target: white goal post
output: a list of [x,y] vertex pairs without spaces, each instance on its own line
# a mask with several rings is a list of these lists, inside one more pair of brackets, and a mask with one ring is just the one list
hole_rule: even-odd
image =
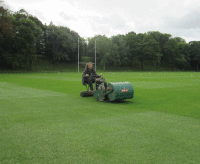
[[[79,37],[78,39],[78,74],[79,72],[79,64],[87,64],[87,62],[79,62]],[[95,63],[91,62],[93,64],[95,64],[95,72],[96,70],[96,39],[95,41]]]

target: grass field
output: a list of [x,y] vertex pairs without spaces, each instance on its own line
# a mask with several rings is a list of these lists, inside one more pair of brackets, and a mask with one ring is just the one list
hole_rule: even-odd
[[107,82],[114,82],[129,81],[134,86],[135,96],[132,100],[127,100],[121,103],[101,102],[97,102],[93,97],[85,98],[80,97],[80,92],[86,89],[81,82],[81,73],[69,72],[54,73],[13,73],[0,74],[0,163],[63,163],[82,164],[127,163],[165,163],[195,164],[200,163],[200,73],[192,72],[108,72],[103,74]]

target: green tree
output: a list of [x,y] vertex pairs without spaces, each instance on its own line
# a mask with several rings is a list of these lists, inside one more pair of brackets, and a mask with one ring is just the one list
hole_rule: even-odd
[[195,67],[193,65],[196,65],[196,70],[199,71],[200,59],[200,41],[193,41],[189,42],[191,53],[191,62],[193,67]]
[[190,67],[190,54],[191,50],[190,49],[190,45],[184,42],[178,42],[177,45],[178,43],[179,56],[178,54],[177,60],[177,64],[179,68],[183,70],[191,68]]
[[176,68],[174,67],[181,69],[188,69],[191,67],[189,66],[190,60],[190,48],[188,44],[186,43],[185,43],[184,39],[183,39],[179,37],[174,37],[176,38],[170,38],[168,42],[165,45],[163,49],[164,49],[164,61],[171,66],[172,69]]
[[130,32],[127,34],[126,35],[124,39],[125,39],[127,45],[129,50],[128,51],[128,56],[127,54],[129,61],[128,65],[134,66],[134,63],[137,59],[136,50],[137,42],[136,33],[132,31],[133,32]]
[[159,43],[150,35],[145,33],[145,34],[140,33],[136,35],[132,35],[132,41],[130,38],[128,43],[130,47],[132,56],[132,59],[139,61],[141,64],[141,69],[144,69],[145,65],[145,61],[150,60],[157,64],[159,63],[160,57],[161,56],[160,53]]
[[28,15],[28,19],[33,20],[31,21],[35,22],[36,26],[40,27],[42,31],[37,35],[36,40],[36,54],[40,56],[43,55],[44,55],[45,51],[45,27],[42,23],[37,17],[30,15]]
[[112,43],[116,44],[118,48],[118,50],[121,66],[123,66],[128,65],[129,61],[129,48],[127,44],[126,45],[125,36],[123,35],[116,35],[118,36],[113,36],[111,37]]
[[77,62],[78,58],[78,38],[79,40],[79,57],[81,58],[82,54],[83,56],[84,51],[83,49],[84,39],[79,36],[75,31],[71,30],[67,27],[59,26],[55,26],[52,22],[46,27],[45,36],[46,36],[45,43],[46,47],[45,54],[47,58],[55,62]]
[[174,69],[176,65],[178,58],[179,52],[178,48],[178,44],[176,40],[177,39],[170,38],[168,42],[165,45],[163,49],[164,51],[164,60],[166,63],[166,64],[170,65],[172,69]]
[[143,54],[147,55],[146,56],[146,59],[152,61],[155,67],[157,64],[157,69],[160,63],[162,54],[160,53],[160,49],[159,44],[151,35],[147,34],[145,34],[143,40],[144,46],[143,50]]
[[[2,6],[0,6],[0,67],[5,68],[11,68],[12,66],[11,62],[10,61],[10,54],[12,50],[13,45],[12,44],[12,40],[13,40],[15,35],[12,23],[13,18],[11,14],[10,16],[8,9],[6,9]],[[3,3],[3,1],[0,1],[0,3]]]
[[14,13],[13,15],[14,19],[12,25],[13,23],[15,34],[15,38],[13,44],[12,63],[13,67],[18,67],[23,68],[21,67],[31,68],[32,66],[33,61],[35,52],[36,52],[36,38],[40,35],[41,31],[41,28],[37,26],[35,22],[30,19],[29,20],[29,15],[25,10],[21,9],[20,11]]
[[83,56],[88,56],[87,51],[88,47],[86,39],[82,38],[81,37],[83,48]]
[[45,33],[44,35],[45,39],[44,37],[45,43],[45,55],[48,60],[53,60],[55,57],[55,43],[57,38],[56,31],[56,26],[52,23],[54,22],[49,22],[51,23],[47,26],[45,26]]
[[169,40],[172,36],[171,34],[163,33],[162,33],[158,31],[150,31],[146,33],[150,35],[157,41],[155,42],[158,42],[161,50],[162,52],[162,48],[163,49],[165,45]]
[[[166,44],[172,36],[171,34],[163,33],[162,33],[158,31],[150,31],[146,33],[150,35],[156,40],[154,41],[158,42],[160,48],[160,52],[156,54],[158,56],[154,59],[158,58],[157,59],[157,63],[158,63],[157,66],[162,62],[165,62],[166,63],[168,58],[167,56],[168,54],[166,52]],[[155,64],[156,62],[154,62],[154,66]],[[153,60],[155,61],[156,61],[156,60]]]
[[180,43],[186,43],[185,39],[184,39],[180,37],[174,37],[174,41],[175,40]]

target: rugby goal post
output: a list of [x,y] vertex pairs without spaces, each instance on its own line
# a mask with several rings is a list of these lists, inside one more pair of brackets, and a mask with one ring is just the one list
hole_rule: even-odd
[[[79,37],[78,39],[78,74],[79,72],[79,64],[87,64],[89,62],[79,62]],[[96,70],[96,39],[95,41],[95,63],[91,62],[93,64],[95,64],[95,72]]]

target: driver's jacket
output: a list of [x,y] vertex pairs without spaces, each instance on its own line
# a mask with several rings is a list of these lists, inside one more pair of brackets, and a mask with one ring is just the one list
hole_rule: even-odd
[[85,85],[85,80],[84,79],[86,78],[84,78],[87,73],[89,76],[97,76],[96,71],[92,68],[90,72],[87,67],[86,67],[83,72],[82,77],[82,84]]

